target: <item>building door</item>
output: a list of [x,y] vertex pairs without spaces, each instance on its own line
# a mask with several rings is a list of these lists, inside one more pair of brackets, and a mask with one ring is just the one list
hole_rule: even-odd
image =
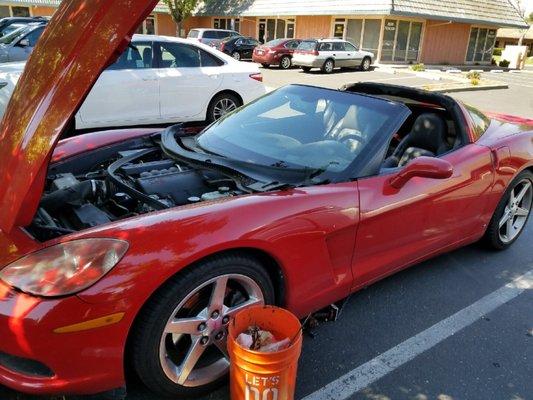
[[477,62],[482,63],[487,63],[491,61],[496,39],[496,29],[490,29],[473,27],[471,31],[466,58],[466,62],[471,63]]
[[264,22],[260,22],[258,28],[258,38],[260,43],[264,44],[265,42],[266,27],[266,23]]
[[399,20],[388,20],[385,21],[384,35],[383,38],[381,61],[388,61],[402,62],[414,61],[418,61],[420,51],[421,39],[423,24],[419,22]]

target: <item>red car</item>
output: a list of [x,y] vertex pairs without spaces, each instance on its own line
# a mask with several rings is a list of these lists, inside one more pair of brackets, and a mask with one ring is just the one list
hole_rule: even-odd
[[488,116],[443,95],[381,84],[358,84],[335,90],[296,85],[284,87],[219,120],[195,137],[177,125],[166,129],[134,129],[93,133],[58,141],[74,127],[73,117],[102,71],[125,49],[138,25],[159,1],[101,0],[63,1],[26,66],[0,127],[0,316],[0,384],[33,394],[89,394],[125,388],[125,370],[133,371],[154,393],[184,397],[204,393],[222,383],[227,375],[226,326],[237,311],[254,304],[275,303],[304,316],[386,276],[428,258],[482,239],[499,250],[510,246],[525,228],[533,200],[533,121],[505,116]]
[[255,48],[253,54],[252,61],[263,65],[263,67],[267,68],[272,65],[277,65],[283,69],[289,69],[292,65],[292,55],[301,42],[299,39],[275,39]]

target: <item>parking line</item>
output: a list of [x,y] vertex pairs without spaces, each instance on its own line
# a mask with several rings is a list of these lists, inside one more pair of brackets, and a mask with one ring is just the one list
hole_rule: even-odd
[[477,321],[482,317],[515,298],[528,289],[533,289],[533,270],[530,271],[458,312],[392,348],[366,363],[360,366],[315,392],[307,396],[302,400],[345,400],[393,371],[453,335]]

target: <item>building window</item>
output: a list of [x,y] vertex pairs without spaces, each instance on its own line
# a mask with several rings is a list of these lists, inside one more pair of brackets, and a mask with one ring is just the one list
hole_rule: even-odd
[[15,6],[17,7],[12,7],[12,16],[15,17],[30,17],[31,15],[29,7],[23,7]]
[[218,29],[222,29],[233,30],[239,32],[240,32],[240,19],[230,18],[214,18],[213,23],[213,28]]
[[260,19],[258,23],[258,37],[260,42],[263,43],[276,39],[289,38],[295,38],[295,26],[296,20],[293,18],[266,18],[264,19]]
[[419,57],[423,24],[420,22],[386,19],[385,23],[382,47],[381,61],[388,61],[405,62],[414,61],[418,61]]
[[492,29],[473,27],[471,29],[466,59],[466,62],[470,63],[479,62],[487,63],[491,61],[496,39],[496,29]]
[[0,6],[0,18],[9,17],[29,17],[31,16],[31,12],[29,7],[13,6]]
[[377,19],[348,19],[345,31],[345,36],[336,36],[338,37],[342,37],[346,40],[354,44],[357,48],[377,54],[379,47],[379,40],[381,28],[381,20]]
[[155,35],[156,33],[156,18],[154,15],[150,15],[138,28],[136,32],[136,33],[140,34]]

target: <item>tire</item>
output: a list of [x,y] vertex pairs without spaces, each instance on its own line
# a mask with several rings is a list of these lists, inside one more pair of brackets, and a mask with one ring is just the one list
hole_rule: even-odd
[[264,63],[260,65],[264,66],[262,67],[268,69],[270,66],[270,64]]
[[371,61],[370,57],[365,57],[362,62],[360,68],[361,71],[365,71],[365,72],[370,70],[371,64],[372,61]]
[[[243,281],[228,279],[224,307],[237,298],[232,293],[233,288],[241,288],[255,294],[258,299],[250,297],[249,303],[256,299],[256,304],[274,304],[274,289],[268,274],[259,261],[252,257],[238,253],[216,256],[200,262],[174,277],[155,293],[145,306],[136,321],[129,350],[132,355],[133,368],[143,383],[153,392],[163,397],[186,398],[205,395],[218,387],[226,381],[229,362],[225,361],[219,346],[224,347],[227,322],[223,322],[224,313],[231,309],[215,307],[221,314],[212,318],[205,316],[204,330],[201,334],[173,333],[164,333],[171,321],[180,322],[179,318],[190,319],[205,314],[212,315],[210,297],[215,293],[214,287],[229,276]],[[183,384],[179,383],[182,373],[176,372],[184,366],[174,364],[174,360],[181,355],[189,354],[194,343],[195,349],[203,349],[201,355]],[[212,330],[223,332],[222,340],[218,339]],[[216,359],[218,353],[218,360],[209,365],[210,358]],[[196,331],[196,320],[193,326],[187,328]],[[202,345],[202,339],[208,337],[209,341]],[[183,344],[184,349],[180,352],[179,347]],[[244,289],[249,284],[251,289]],[[242,303],[236,302],[238,307]]]
[[292,66],[292,61],[290,57],[288,56],[282,56],[279,63],[279,67],[282,69],[286,70],[291,68]]
[[330,59],[327,59],[321,68],[321,70],[323,73],[330,74],[332,73],[335,67],[335,63],[334,60]]
[[207,114],[207,122],[210,123],[214,122],[228,113],[236,109],[242,105],[242,101],[235,95],[230,93],[220,93],[213,98],[210,103],[208,107]]
[[310,72],[311,68],[312,67],[301,67],[302,70],[306,73]]
[[[529,171],[522,171],[511,183],[501,199],[489,224],[483,240],[489,247],[498,250],[504,250],[508,248],[519,238],[527,224],[531,212],[533,201],[533,173]],[[510,204],[517,204],[511,208]]]
[[234,51],[231,55],[235,60],[239,61],[241,60],[241,56],[239,52],[238,51]]

